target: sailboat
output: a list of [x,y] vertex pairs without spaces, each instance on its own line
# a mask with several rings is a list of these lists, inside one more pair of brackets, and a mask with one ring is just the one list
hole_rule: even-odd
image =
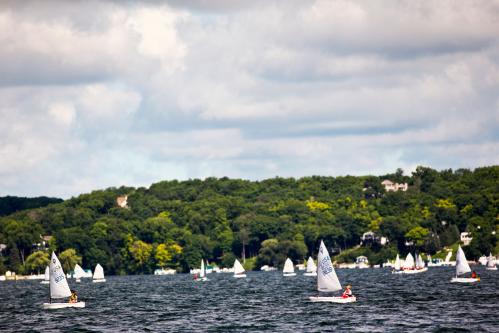
[[203,258],[202,260],[201,258],[201,266],[199,276],[195,281],[208,281],[208,279],[206,275],[206,269]]
[[313,257],[309,257],[307,261],[306,271],[304,274],[304,276],[317,276],[317,265],[316,267],[314,260],[311,258]]
[[287,258],[284,265],[283,272],[283,276],[288,276],[286,277],[292,276],[296,276],[296,274],[294,271],[294,267],[293,263],[290,258]]
[[400,258],[398,253],[395,261],[394,268],[392,271],[393,274],[398,274],[402,273],[401,266],[402,268],[402,264]]
[[404,262],[401,273],[406,274],[412,274],[421,273],[427,270],[427,269],[428,268],[424,267],[424,263],[420,255],[417,255],[417,264],[414,259],[414,258],[411,253],[408,253]]
[[50,280],[50,269],[48,265],[45,270],[44,276],[44,280],[43,280],[39,283],[44,284],[49,284]]
[[[327,249],[322,240],[321,242],[318,255],[317,284],[317,288],[319,292],[336,292],[342,290],[342,288],[333,266]],[[356,302],[356,297],[354,296],[344,298],[339,296],[313,296],[309,297],[310,301],[315,302],[323,302],[346,303]]]
[[234,266],[233,265],[234,274],[234,278],[246,278],[245,270],[244,268],[238,260],[239,259],[235,259]]
[[67,280],[59,260],[53,251],[52,252],[49,271],[50,281],[50,303],[43,303],[43,309],[56,309],[72,307],[79,308],[85,308],[85,302],[67,303],[57,302],[59,303],[52,303],[52,299],[62,298],[66,298],[71,296],[71,292],[68,285]]
[[95,283],[102,282],[106,282],[106,280],[104,276],[104,272],[103,267],[99,264],[97,264],[94,271],[93,278],[93,282]]
[[488,259],[487,257],[486,270],[497,270],[495,259],[495,256],[494,258],[490,252]]
[[76,280],[76,282],[81,282],[81,278],[85,276],[85,272],[82,268],[82,267],[77,264],[76,263],[74,270],[74,274],[73,276]]
[[420,272],[423,272],[428,270],[427,266],[426,268],[425,265],[424,260],[423,260],[421,255],[419,253],[416,258],[415,268]]
[[459,247],[456,256],[456,277],[452,278],[450,282],[466,283],[479,282],[481,278],[473,278],[459,277],[459,275],[461,275],[465,273],[471,272],[471,269],[469,265],[465,255],[464,252],[460,246]]

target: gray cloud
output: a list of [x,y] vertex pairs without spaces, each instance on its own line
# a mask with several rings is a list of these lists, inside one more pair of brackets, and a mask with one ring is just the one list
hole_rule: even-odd
[[420,163],[439,168],[473,167],[499,163],[499,19],[498,2],[388,1],[219,1],[80,1],[2,1],[0,9],[0,194],[69,196],[107,186],[144,185],[163,179],[223,176],[259,179],[278,175],[291,176],[384,173],[401,167],[409,171]]

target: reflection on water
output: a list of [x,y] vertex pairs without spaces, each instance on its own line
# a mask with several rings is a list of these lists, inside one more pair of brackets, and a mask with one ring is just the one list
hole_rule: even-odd
[[174,276],[142,276],[106,277],[108,282],[94,285],[88,278],[77,284],[70,279],[70,287],[77,289],[80,299],[87,302],[87,308],[49,311],[41,309],[41,304],[48,299],[48,285],[42,285],[37,281],[0,282],[0,331],[84,331],[105,332],[128,331],[211,332],[237,331],[300,332],[348,331],[361,332],[499,332],[499,271],[487,271],[477,267],[477,271],[482,277],[482,282],[474,285],[449,284],[454,268],[430,268],[428,272],[412,275],[392,275],[387,269],[337,270],[341,282],[351,284],[359,302],[351,304],[308,303],[308,296],[315,295],[315,278],[301,276],[283,278],[280,272],[250,272],[247,279],[234,279],[231,274],[210,274],[208,282],[193,282],[189,275],[182,274]]

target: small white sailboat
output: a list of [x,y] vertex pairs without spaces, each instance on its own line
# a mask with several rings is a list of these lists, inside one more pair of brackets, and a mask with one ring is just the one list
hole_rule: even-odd
[[85,272],[79,264],[76,264],[74,269],[74,273],[73,277],[75,278],[77,283],[81,282],[81,277],[82,279],[85,275]]
[[421,255],[419,253],[416,258],[415,268],[420,272],[423,272],[428,270],[428,269],[425,265],[425,263]]
[[292,276],[296,276],[296,274],[294,271],[294,267],[293,263],[290,258],[287,258],[284,265],[283,272],[283,276],[289,277]]
[[413,274],[425,272],[428,268],[424,267],[424,263],[420,255],[417,255],[417,264],[414,259],[414,258],[411,253],[408,253],[404,262],[401,273],[406,274]]
[[471,269],[469,265],[465,255],[464,252],[460,246],[459,247],[456,256],[456,277],[452,278],[450,282],[464,283],[468,283],[479,282],[481,278],[470,278],[460,277],[458,276],[466,273],[471,272]]
[[401,274],[402,272],[401,267],[402,269],[402,264],[400,258],[398,253],[395,261],[394,268],[392,271],[393,274]]
[[[317,284],[317,288],[319,292],[336,292],[342,290],[342,288],[333,266],[327,249],[322,240],[321,242],[318,255]],[[335,296],[313,296],[309,297],[310,301],[315,302],[349,303],[356,302],[356,297],[354,296],[347,297]]]
[[99,264],[97,264],[94,271],[93,278],[93,282],[96,283],[102,282],[106,282],[106,280],[104,276],[104,272],[103,267]]
[[50,282],[50,269],[48,265],[45,270],[44,276],[44,280],[43,280],[39,283],[44,284],[49,284]]
[[206,269],[203,258],[202,260],[201,258],[201,265],[200,269],[199,276],[195,281],[208,281],[208,279],[206,275]]
[[43,309],[57,309],[73,307],[78,308],[85,308],[85,302],[68,303],[57,302],[59,303],[52,303],[52,299],[66,298],[71,296],[71,292],[68,285],[66,277],[64,273],[61,265],[57,257],[53,251],[52,254],[49,269],[50,281],[50,303],[43,303]]
[[494,256],[490,253],[488,259],[487,257],[486,270],[497,270],[496,261]]
[[317,276],[317,267],[312,257],[310,256],[307,261],[306,270],[306,271],[304,274],[304,276]]
[[235,259],[234,265],[233,268],[234,274],[234,278],[246,278],[245,270],[243,266],[241,264],[238,259]]

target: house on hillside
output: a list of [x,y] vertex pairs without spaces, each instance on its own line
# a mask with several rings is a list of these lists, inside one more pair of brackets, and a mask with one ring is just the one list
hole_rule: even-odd
[[365,246],[375,244],[373,243],[379,244],[382,246],[386,245],[388,243],[388,239],[386,237],[377,235],[372,231],[367,231],[369,232],[366,232],[362,235],[360,244],[361,246]]
[[395,183],[387,179],[381,183],[384,187],[387,192],[392,191],[396,192],[397,191],[407,191],[408,189],[408,184],[406,183]]
[[468,232],[461,232],[460,237],[460,239],[464,246],[468,246],[471,242],[473,238],[472,238],[470,233]]
[[127,199],[128,199],[127,195],[123,195],[125,196],[120,196],[116,198],[116,202],[119,207],[124,208],[129,208],[127,204]]

